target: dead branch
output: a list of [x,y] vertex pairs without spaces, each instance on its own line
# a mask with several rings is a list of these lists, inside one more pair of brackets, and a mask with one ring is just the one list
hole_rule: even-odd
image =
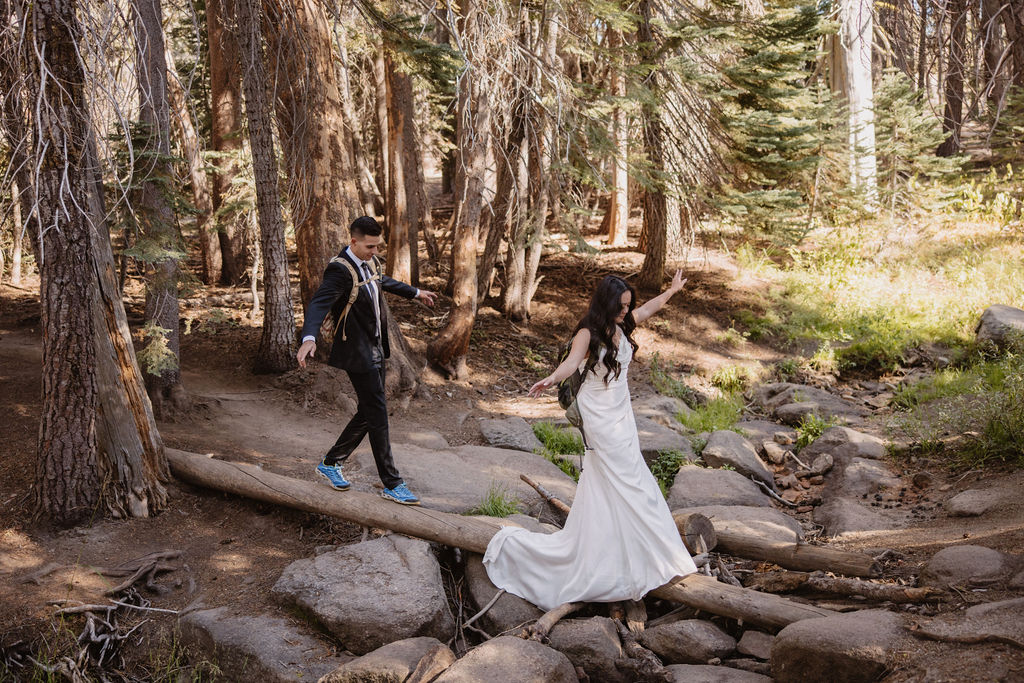
[[547,502],[560,511],[566,514],[570,512],[570,507],[552,494],[544,487],[540,484],[534,481],[524,474],[520,474],[520,479],[535,489],[540,496],[544,498]]
[[438,644],[426,653],[419,661],[416,667],[404,683],[428,683],[433,680],[456,661],[454,654],[447,646]]
[[634,681],[655,682],[663,682],[668,683],[674,680],[673,676],[664,666],[660,660],[654,653],[640,645],[635,635],[619,620],[614,620],[622,642],[624,651],[627,657],[616,660],[616,666],[621,670],[628,671]]
[[930,587],[912,587],[878,583],[856,579],[831,577],[822,572],[805,573],[801,572],[772,572],[764,574],[753,574],[747,582],[747,588],[756,588],[769,592],[791,592],[805,587],[820,592],[849,597],[859,597],[871,600],[899,603],[918,603],[942,598],[944,592]]
[[543,614],[535,623],[521,631],[519,635],[523,638],[540,642],[544,642],[547,638],[551,630],[561,619],[582,607],[584,603],[565,603]]

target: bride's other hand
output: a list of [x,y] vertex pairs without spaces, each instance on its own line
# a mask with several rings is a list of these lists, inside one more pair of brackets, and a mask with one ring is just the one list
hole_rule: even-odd
[[674,293],[682,290],[688,279],[682,278],[682,269],[677,269],[675,273],[672,281],[668,290]]
[[551,376],[549,376],[535,383],[530,389],[528,395],[532,397],[539,397],[544,391],[552,386],[554,382]]

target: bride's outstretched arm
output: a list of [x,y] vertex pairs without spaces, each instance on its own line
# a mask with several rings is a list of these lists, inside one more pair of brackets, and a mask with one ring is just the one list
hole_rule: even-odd
[[682,270],[677,270],[669,287],[659,295],[653,298],[633,311],[633,315],[635,322],[639,325],[660,310],[674,294],[682,289],[687,280],[682,277]]
[[530,396],[538,396],[546,389],[559,383],[571,375],[580,365],[587,356],[590,340],[590,331],[585,328],[578,331],[573,340],[568,355],[552,374],[533,385],[529,391]]

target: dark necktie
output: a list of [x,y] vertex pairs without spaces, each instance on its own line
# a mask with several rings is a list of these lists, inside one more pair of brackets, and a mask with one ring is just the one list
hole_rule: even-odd
[[377,339],[381,339],[381,321],[378,294],[375,281],[372,280],[372,274],[368,262],[363,262],[362,267],[366,284],[367,291],[370,295],[372,300],[375,313]]

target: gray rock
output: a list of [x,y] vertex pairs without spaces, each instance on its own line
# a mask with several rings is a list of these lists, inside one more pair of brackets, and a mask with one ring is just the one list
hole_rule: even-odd
[[578,679],[572,664],[564,654],[534,641],[526,640],[513,636],[501,636],[488,641],[472,650],[437,678],[433,683],[477,683],[496,681],[503,683],[577,683]]
[[737,433],[727,430],[720,430],[712,433],[702,453],[702,457],[709,466],[715,467],[730,466],[744,476],[752,476],[774,489],[774,478],[772,473],[758,455],[751,443]]
[[445,450],[451,447],[442,434],[433,430],[422,428],[412,428],[398,432],[394,432],[392,436],[393,443],[409,443],[426,449]]
[[587,619],[572,619],[559,622],[549,633],[549,645],[567,656],[573,665],[583,669],[592,681],[626,682],[632,679],[620,672],[616,666],[615,661],[624,655],[616,627],[612,620],[604,617],[595,617]]
[[1024,590],[1024,569],[1015,575],[1008,583],[1007,586],[1010,590]]
[[637,417],[635,421],[641,450],[645,461],[649,463],[657,459],[662,451],[678,451],[684,454],[689,461],[696,458],[691,445],[689,439],[678,432],[662,425],[650,418],[644,417]]
[[671,510],[706,505],[737,505],[757,507],[772,507],[771,498],[749,479],[736,471],[704,468],[693,465],[685,465],[678,471],[668,496],[668,504]]
[[716,625],[708,621],[692,619],[660,625],[644,630],[638,637],[640,644],[654,652],[667,664],[703,664],[714,658],[722,658],[735,651],[736,641]]
[[771,668],[769,662],[751,658],[731,658],[722,663],[725,666],[761,675],[770,676],[771,672]]
[[338,549],[312,558],[299,560],[287,566],[272,590],[274,596],[284,604],[297,606],[312,615],[353,653],[363,654],[390,642],[423,635],[448,639],[454,627],[437,560],[426,542],[397,535],[391,535]]
[[948,512],[953,516],[960,516],[965,517],[982,515],[994,506],[1000,502],[1002,493],[997,490],[965,490],[946,501],[945,506]]
[[679,425],[677,416],[681,414],[686,415],[692,414],[693,410],[679,398],[654,394],[634,399],[631,404],[635,417],[646,417],[666,426],[672,427],[672,423]]
[[429,637],[417,637],[391,643],[347,663],[320,679],[317,683],[403,683],[413,672],[422,658],[436,649],[442,648],[440,665],[446,667],[457,661],[454,653],[437,639]]
[[788,449],[773,440],[762,442],[761,452],[763,452],[768,461],[776,465],[780,465],[784,463],[787,457]]
[[511,449],[529,452],[536,452],[544,446],[535,435],[532,426],[521,417],[515,416],[498,419],[484,419],[479,421],[480,430],[487,441],[492,447]]
[[666,666],[676,683],[771,683],[771,678],[767,676],[722,666],[700,665],[685,665],[681,664]]
[[989,307],[983,312],[976,329],[976,340],[981,341],[991,341],[1000,346],[1005,345],[1010,337],[1024,337],[1024,310],[1006,305],[998,304]]
[[842,497],[833,499],[814,509],[813,518],[815,522],[825,527],[825,536],[838,537],[859,532],[882,530],[892,528],[893,523],[890,519],[874,509],[863,505],[856,500]]
[[737,645],[737,651],[743,654],[751,656],[761,660],[769,660],[772,646],[775,636],[759,631],[745,631],[741,637]]
[[[760,444],[766,441],[775,441],[776,433],[790,439],[789,443],[793,443],[797,435],[794,429],[766,420],[745,419],[736,423],[734,428],[754,444]],[[775,442],[784,445],[781,441]]]
[[215,662],[227,680],[258,680],[270,683],[306,681],[315,680],[345,663],[348,658],[332,656],[330,647],[288,619],[271,615],[249,616],[233,616],[226,607],[190,612],[178,620],[178,628],[182,644],[196,649],[211,661]]
[[858,457],[850,459],[844,467],[832,471],[827,479],[826,494],[833,496],[844,496],[858,499],[866,494],[870,495],[887,489],[900,487],[901,481],[888,465],[882,462]]
[[673,512],[691,513],[695,512],[703,514],[711,520],[716,530],[724,530],[738,534],[751,535],[770,540],[794,542],[803,538],[802,528],[797,521],[783,512],[774,508],[741,506],[707,505],[673,510]]
[[887,449],[884,441],[876,437],[842,426],[834,426],[826,430],[813,442],[800,452],[800,456],[802,460],[812,459],[825,452],[836,458],[852,458],[857,457],[877,460],[884,458],[887,454]]
[[[393,451],[397,467],[414,492],[422,499],[424,506],[446,512],[463,513],[479,505],[489,488],[494,484],[505,487],[509,494],[530,506],[535,505],[537,513],[547,509],[547,505],[537,496],[535,491],[520,479],[520,474],[525,474],[568,504],[574,499],[576,483],[556,466],[541,456],[517,450],[471,445],[456,447],[445,450],[425,448],[409,444],[393,444]],[[355,460],[356,468],[346,468],[345,472],[356,484],[356,488],[367,487],[380,482],[369,445],[365,445],[356,450],[350,461]],[[446,476],[438,476],[438,472],[444,472]]]
[[829,472],[834,465],[834,459],[832,455],[828,453],[823,453],[814,458],[810,470],[812,475],[823,475]]
[[959,642],[972,643],[986,641],[1024,643],[1024,597],[997,602],[975,605],[962,612],[958,612],[942,615],[920,626],[918,634],[926,636]]
[[944,547],[927,562],[921,572],[919,579],[919,585],[945,588],[951,585],[975,583],[986,583],[1006,578],[1012,570],[1012,565],[1007,556],[996,550],[981,546],[971,545]]
[[[504,632],[539,618],[543,612],[526,600],[506,591],[480,619],[483,628],[492,633]],[[489,602],[499,590],[490,580],[482,563],[482,556],[472,553],[467,559],[465,576],[470,596],[479,610]]]
[[754,391],[755,400],[762,406],[771,411],[775,418],[788,425],[797,426],[806,415],[813,414],[823,419],[837,418],[847,422],[856,421],[868,415],[870,411],[860,405],[838,397],[825,390],[814,387],[789,383],[772,383],[757,387]]
[[784,628],[776,638],[771,650],[771,667],[774,680],[780,683],[828,681],[832,683],[866,683],[877,680],[885,672],[889,655],[903,635],[899,616],[891,612],[879,610],[867,610],[796,622]]

